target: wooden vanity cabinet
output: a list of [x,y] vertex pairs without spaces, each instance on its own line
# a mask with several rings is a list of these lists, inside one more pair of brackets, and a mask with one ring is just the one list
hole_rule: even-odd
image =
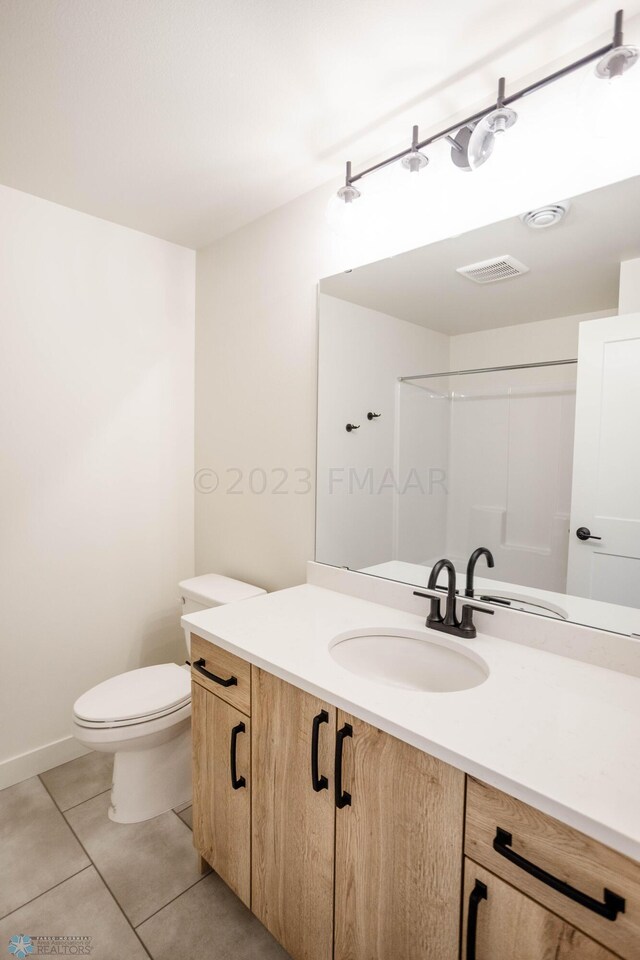
[[[295,960],[332,960],[333,927],[335,813],[333,794],[329,789],[329,780],[332,776],[336,725],[336,710],[324,702],[260,669],[252,667],[253,771],[252,874],[252,911]],[[317,745],[317,783],[312,780],[312,749]]]
[[458,960],[464,805],[464,774],[418,750],[254,667],[252,677],[253,826],[252,910],[295,960],[449,960]]
[[[535,902],[565,923],[574,941],[580,940],[577,931],[586,939],[602,945],[603,953],[594,952],[596,947],[585,948],[584,957],[607,956],[607,950],[627,960],[640,960],[640,864],[515,798],[468,776],[467,787],[465,850],[468,863],[478,864]],[[566,953],[566,957],[583,957],[580,953]],[[522,956],[527,959],[523,932]],[[529,908],[527,915],[542,916]],[[519,959],[521,954],[517,952],[512,955]],[[559,935],[555,929],[551,937]]]
[[356,718],[338,711],[338,743],[342,736],[343,750],[336,763],[338,805],[341,797],[348,802],[336,808],[335,919],[335,960],[458,960],[465,779],[464,773]]
[[250,763],[251,719],[200,682],[193,673],[192,692],[193,785],[193,843],[201,856],[248,907],[251,902],[251,778]]
[[466,858],[465,867],[463,940],[462,957],[466,960],[617,960],[616,955],[522,893],[480,866]]

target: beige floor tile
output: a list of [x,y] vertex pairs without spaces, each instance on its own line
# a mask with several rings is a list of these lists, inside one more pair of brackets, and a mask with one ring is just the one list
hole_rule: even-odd
[[40,775],[41,779],[60,809],[64,811],[111,788],[113,765],[113,754],[92,752],[86,755],[54,768]]
[[[148,955],[93,867],[88,868],[19,909],[0,921],[0,945],[4,948],[13,935],[26,934],[32,936],[90,936],[91,960],[147,960]],[[54,941],[48,949],[53,954]]]
[[288,956],[263,926],[215,874],[211,874],[140,926],[138,933],[155,960],[173,960],[182,955],[187,942],[190,956],[212,958],[216,960],[288,960]]
[[65,815],[118,902],[134,926],[136,926],[196,882],[200,876],[191,833],[185,824],[171,811],[151,820],[136,824],[117,824],[108,819],[109,794],[103,794],[69,810]]
[[2,869],[0,873],[0,917],[11,912],[87,866],[89,860],[40,781],[35,777],[0,791],[0,848],[2,852]]
[[188,807],[178,812],[178,815],[183,822],[192,830],[193,824],[192,822],[193,818],[193,813],[192,806],[188,806]]

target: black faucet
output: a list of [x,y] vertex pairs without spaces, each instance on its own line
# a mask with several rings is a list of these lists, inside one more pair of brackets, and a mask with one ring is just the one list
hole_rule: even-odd
[[475,567],[480,557],[485,556],[487,561],[487,565],[490,569],[494,567],[494,558],[490,550],[485,547],[479,547],[472,552],[467,565],[466,578],[465,597],[474,598],[474,588],[473,584]]
[[[466,638],[474,638],[477,632],[473,620],[473,610],[493,615],[494,611],[489,609],[464,602],[462,609],[462,617],[459,621],[456,615],[456,572],[453,563],[445,558],[438,561],[432,569],[429,577],[428,586],[429,593],[414,591],[414,596],[427,598],[431,600],[430,611],[426,620],[426,627],[456,636]],[[438,577],[442,569],[446,569],[448,576],[447,598],[444,619],[441,614],[440,597],[436,594]]]
[[428,589],[436,591],[437,581],[442,569],[446,569],[448,578],[446,607],[444,620],[440,613],[440,600],[432,597],[430,614],[427,620],[427,627],[436,624],[445,624],[450,626],[456,623],[455,607],[456,587],[456,572],[453,563],[445,558],[436,562],[431,571],[428,582]]

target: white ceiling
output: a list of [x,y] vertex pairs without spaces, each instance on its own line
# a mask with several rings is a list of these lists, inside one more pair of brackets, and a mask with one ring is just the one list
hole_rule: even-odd
[[[321,281],[321,292],[451,335],[617,308],[621,261],[640,257],[640,176],[574,198],[565,219],[551,228],[533,230],[516,217],[353,270]],[[508,280],[479,285],[455,272],[460,267],[509,254],[530,268],[530,272]]]
[[[339,174],[348,157],[359,163],[404,141],[416,121],[428,130],[451,116],[460,117],[492,97],[499,74],[519,79],[560,59],[565,62],[581,47],[607,41],[617,0],[548,0],[506,5],[485,0],[365,0],[79,0],[0,0],[0,183],[190,246],[201,246]],[[628,14],[638,13],[640,2],[627,3]]]

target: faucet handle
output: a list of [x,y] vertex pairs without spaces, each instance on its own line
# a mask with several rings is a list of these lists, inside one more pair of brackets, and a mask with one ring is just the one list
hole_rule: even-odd
[[427,625],[444,622],[440,610],[440,601],[443,596],[443,592],[425,587],[425,591],[413,591],[413,595],[419,597],[431,600],[430,611],[427,620]]
[[428,588],[424,588],[424,589],[420,591],[414,590],[412,595],[419,597],[429,599],[441,599],[443,596],[446,597],[446,591],[442,590],[437,590]]
[[477,634],[476,628],[473,622],[473,612],[475,611],[494,615],[495,611],[483,606],[468,603],[464,603],[462,607],[462,616],[459,627],[460,635],[466,638],[474,638]]

